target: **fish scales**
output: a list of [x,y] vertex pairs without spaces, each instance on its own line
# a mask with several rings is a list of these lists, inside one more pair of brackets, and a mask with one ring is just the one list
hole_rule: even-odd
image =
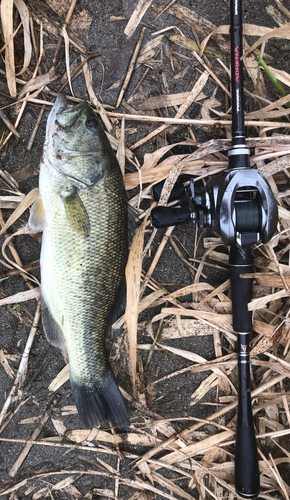
[[[77,108],[77,121],[70,117],[70,111],[62,110],[65,106],[64,96],[60,96],[48,120],[47,129],[47,138],[40,170],[39,188],[44,216],[41,258],[41,275],[44,330],[50,342],[57,346],[66,345],[68,350],[71,385],[78,410],[87,427],[104,424],[110,421],[116,426],[125,427],[129,425],[129,417],[105,352],[105,338],[109,318],[124,286],[125,270],[128,254],[128,236],[127,205],[121,171],[107,139],[99,124],[93,123],[86,136],[87,122],[96,120],[93,111],[87,106]],[[74,138],[73,127],[81,131],[80,144]],[[33,227],[35,212],[32,208],[29,224]],[[92,132],[98,135],[98,140],[91,140]],[[65,129],[65,120],[69,120],[69,128]],[[96,147],[99,143],[103,146],[99,152]],[[52,126],[56,119],[56,132]],[[70,134],[74,140],[69,140]]]
[[[48,226],[44,232],[41,259],[43,298],[54,319],[62,326],[69,355],[71,371],[75,380],[92,380],[95,375],[96,368],[90,369],[90,364],[96,365],[91,352],[104,349],[104,339],[108,315],[116,299],[116,283],[120,288],[124,279],[123,270],[127,255],[126,241],[122,241],[119,234],[126,234],[125,207],[121,207],[118,198],[115,194],[110,198],[104,195],[105,188],[118,190],[118,180],[109,175],[106,180],[79,194],[89,215],[92,229],[89,236],[85,239],[77,233],[73,233],[67,225],[62,199],[53,196],[53,192],[46,190],[42,197]],[[98,362],[97,371],[104,369],[103,363]],[[85,361],[85,368],[81,367]],[[81,359],[80,352],[84,355]]]

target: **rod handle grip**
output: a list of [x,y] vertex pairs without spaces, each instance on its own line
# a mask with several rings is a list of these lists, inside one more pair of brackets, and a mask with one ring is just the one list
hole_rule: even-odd
[[236,445],[235,468],[235,485],[237,493],[243,498],[249,498],[253,499],[258,497],[260,485],[259,476],[259,471],[258,456],[256,442],[255,431],[253,426],[238,426],[237,428]]
[[250,246],[239,248],[235,246],[232,246],[230,252],[229,266],[231,285],[233,316],[233,328],[235,332],[251,332],[252,328],[252,313],[248,309],[248,303],[251,302],[252,296],[252,289],[253,279],[249,278],[241,278],[240,275],[249,273],[253,273],[254,269],[253,263],[253,259]]
[[151,213],[151,217],[152,223],[155,228],[165,228],[171,226],[180,225],[191,221],[191,211],[187,208],[175,208],[158,206],[152,209]]

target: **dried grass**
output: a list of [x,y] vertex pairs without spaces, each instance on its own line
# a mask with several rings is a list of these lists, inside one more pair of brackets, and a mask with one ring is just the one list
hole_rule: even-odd
[[[227,129],[231,122],[229,112],[212,111],[216,104],[213,96],[206,100],[203,112],[206,118],[190,119],[184,116],[191,104],[207,97],[205,87],[208,80],[214,81],[228,95],[226,78],[212,68],[210,60],[228,53],[228,26],[217,27],[192,11],[172,1],[166,8],[153,6],[150,0],[137,3],[124,33],[131,37],[148,8],[154,8],[161,17],[165,10],[190,27],[204,39],[199,43],[180,34],[170,36],[171,41],[189,51],[186,60],[198,60],[201,75],[190,92],[163,95],[125,102],[124,96],[135,67],[145,65],[144,80],[163,44],[164,33],[175,26],[169,26],[143,47],[144,28],[135,49],[118,100],[130,114],[106,110],[94,93],[89,59],[97,55],[87,55],[83,44],[70,31],[68,25],[76,2],[61,2],[64,12],[69,11],[63,26],[57,27],[37,11],[32,12],[34,19],[52,34],[62,33],[66,44],[67,77],[69,84],[82,68],[91,102],[102,117],[124,172],[126,158],[135,171],[123,175],[132,206],[138,206],[140,217],[145,219],[133,242],[127,268],[128,298],[126,317],[119,320],[117,327],[126,321],[129,337],[134,399],[121,388],[124,397],[138,408],[142,422],[134,420],[128,433],[117,435],[114,431],[73,429],[67,432],[62,417],[76,412],[75,407],[63,407],[56,418],[49,407],[43,415],[20,421],[22,425],[36,425],[29,439],[0,437],[0,441],[24,444],[23,449],[10,471],[13,478],[34,445],[92,453],[93,460],[79,456],[86,464],[86,470],[59,470],[27,477],[19,482],[7,484],[0,489],[0,496],[9,495],[14,498],[20,488],[30,488],[30,483],[36,484],[32,498],[37,499],[60,490],[75,498],[82,496],[75,484],[83,476],[100,476],[115,481],[111,489],[95,489],[95,493],[112,498],[118,498],[120,484],[137,491],[130,498],[148,500],[152,494],[172,500],[179,497],[191,500],[197,489],[200,498],[234,498],[234,446],[236,419],[233,412],[237,408],[235,336],[232,326],[229,280],[214,288],[205,275],[204,282],[199,281],[206,265],[228,266],[227,248],[217,251],[223,244],[219,239],[204,238],[205,253],[202,260],[191,259],[196,268],[184,256],[176,243],[172,243],[182,263],[186,263],[194,277],[194,283],[180,287],[172,293],[152,280],[152,275],[175,228],[167,229],[146,273],[141,272],[144,233],[150,209],[143,207],[143,200],[150,199],[150,186],[162,179],[166,180],[160,202],[166,204],[173,185],[182,172],[199,179],[208,178],[227,168],[225,153],[230,147],[230,140],[213,140],[199,145],[194,138],[179,145],[196,146],[195,153],[167,156],[174,144],[163,146],[146,155],[141,167],[133,151],[174,124],[183,127],[194,125]],[[245,34],[260,37],[251,47],[247,46],[244,57],[246,69],[257,87],[256,96],[257,108],[246,115],[246,124],[254,127],[259,137],[249,139],[248,144],[252,149],[251,164],[268,179],[279,205],[279,223],[276,234],[266,246],[259,244],[253,250],[256,264],[254,297],[248,308],[253,311],[253,328],[257,335],[252,340],[253,391],[252,397],[258,443],[260,450],[261,498],[290,498],[290,487],[281,475],[281,466],[289,468],[290,456],[288,441],[290,420],[289,403],[290,346],[289,299],[290,279],[289,265],[290,231],[289,190],[279,192],[279,186],[289,179],[290,138],[280,131],[289,127],[289,109],[283,108],[289,101],[288,95],[270,102],[265,96],[265,84],[258,77],[259,70],[254,56],[261,45],[264,53],[271,38],[289,39],[289,10],[278,0],[278,8],[270,11],[280,25],[273,29],[245,24]],[[191,417],[166,420],[147,409],[143,390],[153,399],[155,386],[187,372],[196,373],[211,371],[191,395],[191,405],[197,405],[210,390],[217,391],[213,412],[204,420]],[[26,402],[21,399],[29,354],[39,319],[40,309],[38,299],[36,313],[16,377],[10,365],[11,355],[0,349],[0,364],[14,383],[0,414],[0,434],[8,426],[15,413]],[[147,366],[157,348],[193,362],[190,366],[156,379],[142,389],[140,382],[142,367],[139,352],[140,348],[149,350]],[[31,169],[27,168],[13,178],[1,170],[1,178],[14,196],[1,196],[2,207],[16,209],[6,223],[1,215],[1,234],[5,234],[37,197],[39,190],[33,190],[24,198],[17,187],[22,175],[36,175]],[[6,235],[3,251],[3,263],[7,268],[5,279],[18,271],[24,277],[30,290],[0,299],[1,306],[39,298],[39,289],[28,280],[27,273],[34,265],[24,266],[12,245],[11,236]],[[4,35],[7,86],[12,97],[16,97],[16,82],[13,37],[12,0],[1,0],[1,18]],[[21,111],[15,124],[6,124],[14,134],[28,101],[42,105],[37,127],[45,107],[53,104],[37,97],[41,89],[56,79],[54,66],[44,75],[36,75],[42,54],[36,54],[37,65],[34,77],[27,82],[21,81],[23,86]],[[212,336],[216,358],[208,360],[192,352],[166,345],[167,339]],[[129,121],[161,123],[158,129],[126,149],[126,132]],[[20,13],[24,31],[24,62],[20,75],[31,63],[31,45],[28,15],[22,0],[13,2]],[[119,471],[97,457],[95,453],[116,457],[119,465],[122,454],[137,470],[135,480],[122,476]],[[70,74],[69,53],[77,47],[85,58],[74,72]],[[50,418],[57,432],[55,439],[39,439],[40,431]],[[146,323],[138,322],[140,311],[163,305],[161,311]],[[48,389],[54,393],[68,378],[69,368],[67,364]],[[147,328],[153,340],[151,345],[137,344],[137,328]],[[175,107],[175,118],[137,114],[161,107],[170,115],[170,107]],[[145,446],[148,450],[137,455],[120,451],[121,444]],[[290,74],[271,66],[271,70],[282,83],[289,85]],[[221,339],[227,339],[229,354],[222,356]],[[156,233],[155,229],[144,251],[149,255]],[[174,69],[178,54],[171,51],[168,56]],[[52,486],[48,482],[50,477],[64,476]],[[121,136],[114,137],[116,123],[121,125]],[[190,294],[192,299],[182,303],[177,299]],[[5,251],[6,245],[13,252],[13,261]],[[279,127],[280,135],[271,135],[269,131]],[[15,400],[21,403],[8,415]],[[187,485],[179,486],[176,482],[183,477]],[[139,186],[139,194],[131,195],[130,191]],[[24,238],[22,229],[13,236]],[[147,287],[152,293],[141,298]],[[157,334],[153,333],[153,325],[158,322]],[[2,147],[9,141],[11,133],[3,142]],[[184,75],[181,70],[176,76],[181,79]],[[211,40],[216,44],[215,49],[210,48]],[[61,442],[64,435],[71,442]],[[285,24],[280,12],[288,19]],[[96,463],[102,470],[95,471]]]

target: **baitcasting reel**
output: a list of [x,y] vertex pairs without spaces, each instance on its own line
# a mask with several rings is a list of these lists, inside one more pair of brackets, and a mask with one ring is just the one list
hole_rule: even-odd
[[[245,169],[234,169],[228,172],[215,176],[204,186],[199,182],[195,184],[192,177],[187,189],[180,181],[174,185],[169,201],[180,200],[181,208],[157,206],[151,210],[152,225],[157,228],[162,228],[174,225],[179,225],[193,221],[201,228],[210,227],[220,234],[225,244],[241,247],[245,245],[252,245],[261,240],[264,243],[270,240],[276,228],[277,222],[277,206],[275,198],[266,180],[258,171],[247,168]],[[159,201],[164,182],[164,180],[153,186],[153,195],[155,200]]]

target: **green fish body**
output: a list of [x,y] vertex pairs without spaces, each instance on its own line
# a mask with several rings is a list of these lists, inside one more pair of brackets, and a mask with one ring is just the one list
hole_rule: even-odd
[[86,101],[67,109],[65,94],[60,94],[48,118],[44,150],[40,168],[40,178],[39,182],[40,198],[32,208],[29,225],[36,229],[42,226],[43,234],[40,263],[41,267],[42,321],[47,339],[54,345],[60,347],[66,345],[70,364],[70,382],[76,405],[86,427],[98,426],[110,422],[121,429],[131,425],[127,411],[105,351],[105,335],[120,295],[124,289],[125,269],[128,256],[128,237],[127,206],[122,175],[118,163],[107,138],[95,114]]

